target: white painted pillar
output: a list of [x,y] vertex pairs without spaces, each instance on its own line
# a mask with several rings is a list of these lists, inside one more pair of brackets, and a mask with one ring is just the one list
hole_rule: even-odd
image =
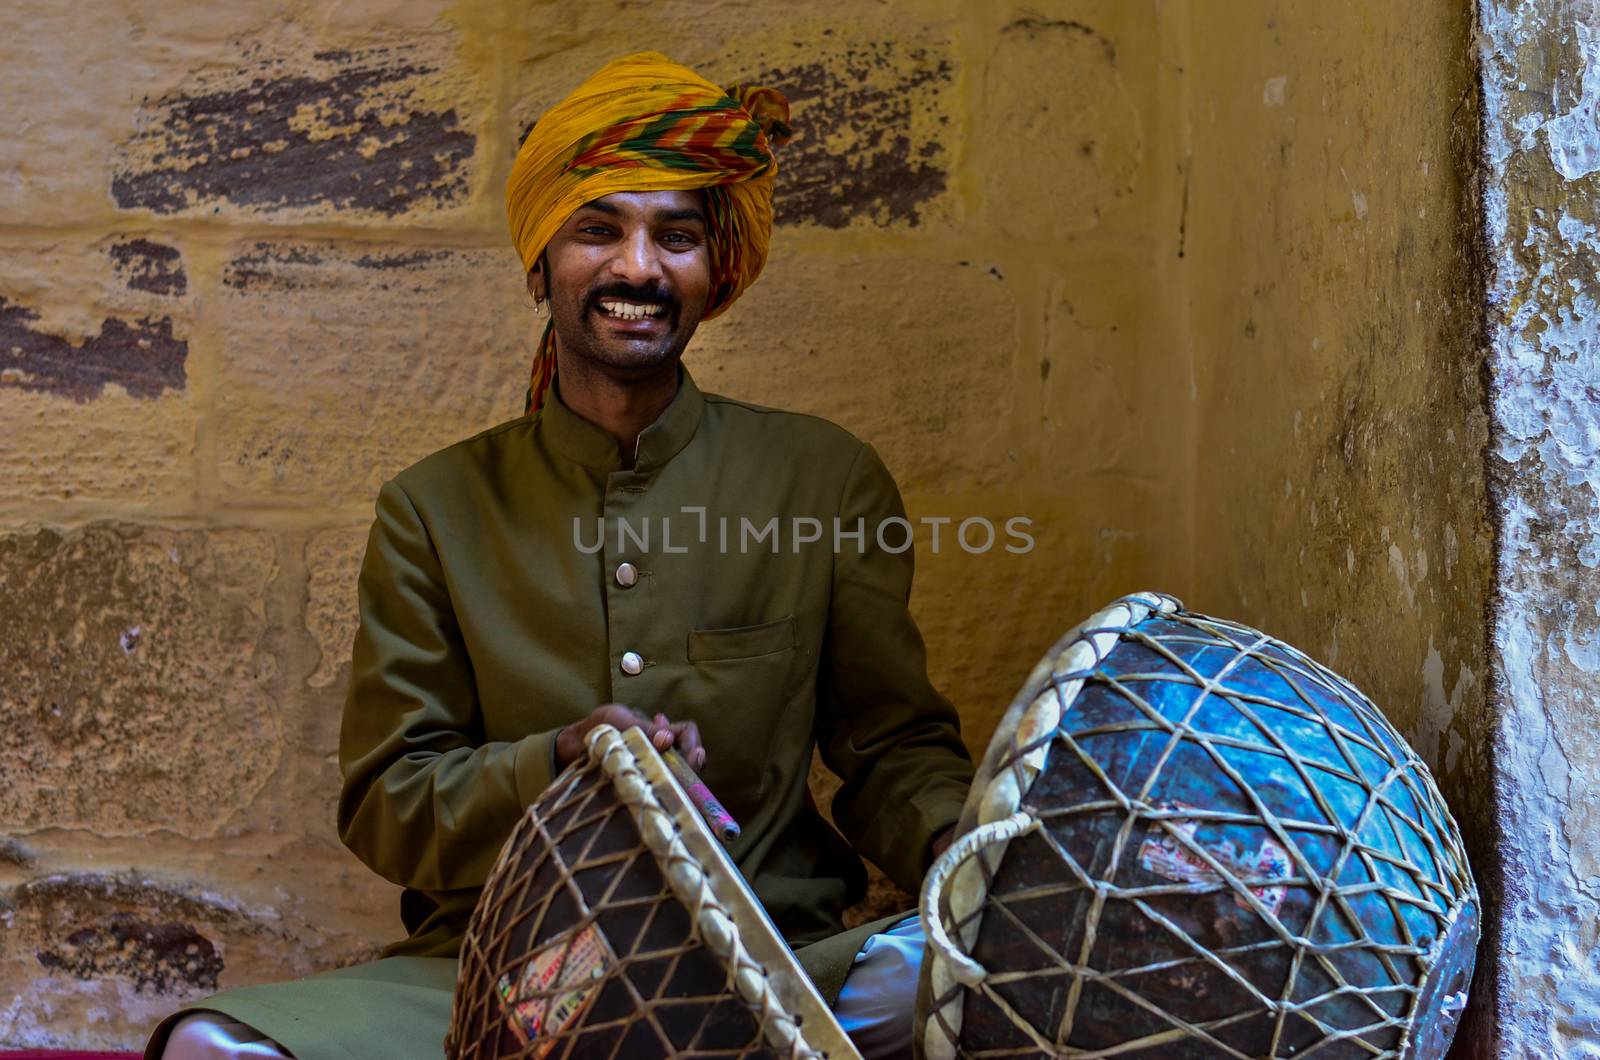
[[1497,1056],[1600,1058],[1600,609],[1600,230],[1600,0],[1480,0],[1478,10],[1484,98],[1486,243],[1489,270],[1487,316],[1492,427],[1488,465],[1492,513],[1499,527],[1490,621],[1495,677],[1492,708],[1498,720],[1495,764],[1503,888],[1498,946],[1499,1002]]

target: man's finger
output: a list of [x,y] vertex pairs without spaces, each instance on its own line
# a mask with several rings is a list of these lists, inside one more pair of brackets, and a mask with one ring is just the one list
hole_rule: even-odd
[[656,713],[650,727],[650,737],[652,743],[658,751],[664,751],[673,745],[675,735],[670,721],[664,714]]
[[696,722],[686,721],[673,724],[674,740],[675,745],[687,758],[691,751],[699,749],[703,746]]
[[698,772],[704,765],[706,754],[696,722],[691,721],[674,723],[674,744],[688,764]]

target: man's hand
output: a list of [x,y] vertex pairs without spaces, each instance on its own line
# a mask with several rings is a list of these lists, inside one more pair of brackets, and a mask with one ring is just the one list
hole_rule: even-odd
[[947,850],[956,837],[956,826],[951,826],[935,838],[932,843],[932,853],[935,860]]
[[675,746],[690,767],[698,771],[703,768],[707,756],[696,725],[693,721],[673,722],[661,713],[651,718],[620,704],[606,704],[559,731],[555,743],[555,752],[558,769],[563,769],[584,754],[586,737],[597,725],[608,724],[620,731],[641,727],[659,752]]

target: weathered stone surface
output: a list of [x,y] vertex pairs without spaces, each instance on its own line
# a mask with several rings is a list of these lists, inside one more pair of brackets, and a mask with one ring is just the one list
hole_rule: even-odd
[[1149,302],[1160,295],[1136,257],[1117,255],[1105,257],[1087,255],[1049,277],[1038,364],[1023,366],[1027,381],[1019,384],[1019,411],[1009,424],[1019,450],[1032,453],[1027,481],[1037,482],[1120,476],[1178,497],[1190,474],[1176,429],[1189,413],[1188,366],[1171,352],[1170,326],[1148,313]]
[[25,245],[6,246],[9,270],[0,283],[0,387],[56,394],[81,402],[92,401],[113,386],[134,397],[154,398],[187,388],[190,322],[187,301],[176,297],[187,289],[179,248],[142,239],[111,238],[95,244],[73,240],[38,248]]
[[1143,156],[1141,117],[1128,93],[1116,46],[1099,30],[1082,22],[1029,17],[1012,22],[1002,30],[985,67],[983,116],[974,126],[978,150],[985,159],[983,213],[989,223],[1010,235],[1028,239],[1064,236],[1094,228],[1108,204],[1131,193]]
[[[0,39],[6,40],[0,90],[12,119],[0,147],[0,215],[30,224],[111,220],[119,202],[160,211],[190,207],[195,215],[333,215],[336,206],[305,201],[310,187],[341,195],[368,220],[388,218],[398,208],[414,219],[460,201],[462,172],[470,183],[475,126],[488,97],[483,78],[460,67],[458,43],[440,5],[353,0],[299,19],[271,0],[245,0],[203,8],[197,5],[99,4],[74,9],[46,0],[15,0],[0,9]],[[243,103],[236,116],[208,109],[230,99]]]
[[66,238],[43,247],[12,243],[0,248],[8,265],[0,284],[0,406],[18,444],[0,444],[0,476],[8,485],[0,504],[87,497],[161,498],[192,488],[197,406],[189,387],[193,325],[190,302],[179,285],[186,277],[178,248],[150,240],[111,238],[97,242]]
[[[150,74],[150,66],[127,43],[127,21],[118,5],[100,4],[74,11],[48,0],[18,0],[0,7],[0,40],[5,40],[4,61],[0,63],[0,95],[7,103],[6,134],[0,139],[0,215],[13,222],[80,221],[105,203],[106,140],[120,117],[132,112],[130,103],[118,99],[130,83]],[[106,76],[121,52],[116,77]]]
[[32,848],[17,838],[9,836],[0,836],[0,864],[19,866],[27,866],[35,861],[36,856]]
[[0,444],[0,479],[7,484],[0,498],[0,508],[16,511],[31,502],[100,501],[158,504],[191,495],[195,479],[194,456],[197,409],[192,395],[165,393],[158,399],[132,397],[114,386],[86,404],[48,392],[31,392],[0,386],[0,415],[4,416],[7,440]]
[[28,948],[39,967],[78,979],[119,978],[132,984],[139,993],[181,995],[201,990],[214,991],[224,964],[219,936],[223,931],[255,937],[280,932],[281,926],[249,914],[241,906],[136,876],[77,873],[37,877],[12,889],[6,894],[13,948]]
[[119,145],[110,190],[118,207],[165,214],[210,211],[222,203],[243,214],[396,215],[462,204],[470,191],[470,166],[476,147],[474,110],[483,103],[483,89],[468,78],[449,75],[449,38],[437,35],[430,41],[363,48],[279,51],[259,42],[246,46],[240,61],[226,70],[202,69],[176,91],[141,105],[137,133]]
[[219,391],[219,471],[224,484],[249,494],[362,505],[370,504],[382,482],[422,456],[521,413],[529,362],[538,332],[513,251],[473,251],[298,242],[249,244],[239,247],[223,269],[221,302],[234,325],[224,338]]
[[183,1003],[232,985],[272,978],[292,978],[338,962],[341,944],[345,961],[371,956],[369,949],[284,911],[223,896],[214,889],[136,873],[69,872],[36,876],[0,893],[0,953],[10,1000],[0,1010],[0,1042],[62,1048],[138,1048],[154,1022]]
[[305,623],[307,630],[315,639],[319,652],[317,667],[307,681],[312,687],[341,689],[348,676],[354,639],[359,622],[356,585],[368,535],[368,528],[364,526],[322,531],[310,537],[305,550],[308,585]]
[[217,947],[192,927],[176,922],[150,923],[129,914],[116,913],[97,925],[78,929],[35,953],[40,966],[83,980],[121,978],[134,982],[136,990],[167,993],[180,984],[198,991],[214,991],[223,962]]
[[[1219,94],[1218,132],[1197,144],[1189,252],[1195,259],[1228,263],[1205,270],[1194,305],[1201,458],[1196,483],[1200,591],[1191,603],[1249,622],[1292,642],[1351,679],[1384,708],[1441,776],[1486,765],[1450,753],[1450,728],[1459,747],[1482,747],[1483,607],[1488,564],[1481,455],[1487,432],[1474,345],[1471,275],[1456,226],[1471,202],[1456,163],[1473,128],[1458,103],[1472,89],[1451,43],[1461,18],[1438,11],[1426,23],[1397,19],[1372,29],[1397,54],[1415,55],[1402,92],[1363,58],[1323,46],[1356,31],[1353,12],[1297,12],[1275,4],[1272,45],[1246,63],[1223,63],[1200,71]],[[1250,20],[1204,22],[1207,55]],[[1462,690],[1459,709],[1430,698],[1429,687]],[[1465,796],[1484,787],[1463,774],[1445,794]],[[1341,170],[1325,165],[1330,150],[1353,152]],[[1281,84],[1263,87],[1281,72],[1307,64]],[[1377,78],[1390,87],[1381,99],[1368,91]]]
[[276,669],[263,598],[276,573],[275,545],[268,534],[246,530],[179,531],[102,522],[76,531],[22,530],[0,536],[0,666],[0,711],[9,721],[0,735],[0,765],[8,779],[0,789],[0,820],[20,834],[48,828],[83,828],[104,835],[133,834],[160,827],[191,836],[212,836],[258,794],[282,756],[282,739],[271,696]]
[[[772,261],[761,279],[726,315],[701,327],[686,357],[702,387],[747,401],[822,415],[873,442],[904,489],[969,477],[1003,477],[1006,462],[1005,425],[1012,399],[1017,307],[1004,281],[974,265],[896,255],[836,259],[787,254]],[[917,336],[914,367],[900,355],[909,334]]]

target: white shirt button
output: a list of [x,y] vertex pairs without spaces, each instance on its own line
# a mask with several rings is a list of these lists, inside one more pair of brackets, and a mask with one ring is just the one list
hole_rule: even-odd
[[636,584],[638,577],[638,570],[634,565],[628,562],[623,562],[617,567],[614,575],[616,583],[623,588],[629,588]]
[[642,657],[636,652],[628,651],[621,656],[620,669],[627,675],[637,675],[642,672],[644,665]]

